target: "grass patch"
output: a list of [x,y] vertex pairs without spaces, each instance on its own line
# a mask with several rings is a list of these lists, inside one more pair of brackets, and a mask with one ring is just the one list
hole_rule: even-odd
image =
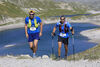
[[[16,17],[22,17],[29,16],[27,14],[20,9],[20,7],[27,8],[35,8],[39,10],[40,10],[40,12],[36,12],[36,15],[40,17],[42,18],[40,19],[47,19],[51,17],[49,16],[57,16],[66,15],[81,14],[86,14],[86,13],[88,9],[84,6],[81,4],[72,2],[67,4],[69,4],[69,6],[71,6],[73,10],[62,9],[61,10],[59,6],[56,5],[61,3],[57,2],[56,2],[48,0],[41,0],[43,1],[37,0],[27,0],[29,1],[24,0],[20,0],[20,3],[19,0],[11,0],[11,2],[8,0],[8,2],[4,2],[3,4],[0,4],[0,14],[5,16]],[[76,17],[71,17],[73,20],[78,19],[79,19],[83,16],[74,16]],[[44,9],[42,10],[38,9],[40,8]],[[2,19],[2,16],[0,16],[0,19]]]
[[[40,15],[41,18],[45,18],[45,19],[49,17],[49,18],[53,16],[58,16],[65,15],[69,15],[78,14],[78,12],[75,12],[71,10],[59,9],[51,9],[53,10],[49,9],[47,11],[43,11],[36,13],[39,15]],[[80,11],[80,14],[86,14],[86,12],[84,12],[84,13]],[[72,17],[75,18],[79,18],[81,16],[77,17]]]
[[[80,14],[86,14],[87,9],[84,7],[83,6],[83,5],[75,3],[71,2],[73,3],[69,3],[69,7],[70,5],[74,10],[60,9],[60,7],[56,5],[60,3],[58,2],[56,2],[48,0],[41,0],[43,1],[37,0],[27,0],[29,1],[24,0],[20,0],[20,3],[19,0],[11,0],[12,2],[11,4],[10,1],[6,2],[4,2],[4,5],[0,5],[0,9],[4,11],[0,11],[0,14],[6,15],[12,17],[18,17],[23,16],[23,17],[27,16],[19,7],[27,8],[37,8],[39,10],[39,8],[42,8],[44,10],[40,10],[41,11],[36,13],[38,17],[39,15],[40,17],[46,19],[51,17],[48,16],[56,16],[65,15]],[[78,19],[82,17],[80,16],[76,17],[72,17],[72,19],[77,19],[78,17]],[[16,6],[20,6],[18,7]]]
[[[21,10],[20,7],[18,7],[15,5],[8,2],[3,2],[3,4],[0,4],[0,14],[5,16],[14,17],[23,17],[27,14]],[[1,16],[1,18],[2,18],[2,17]]]
[[77,2],[70,2],[69,5],[79,14],[83,13],[83,14],[88,10],[87,6],[84,5]]
[[91,17],[100,15],[100,13],[96,13],[98,14],[92,14],[87,16],[87,17]]
[[2,16],[0,14],[0,20],[2,20]]
[[26,8],[41,8],[45,9],[52,8],[57,8],[57,6],[55,4],[56,2],[49,0],[26,0],[28,1],[24,0],[19,0],[21,1],[17,0],[11,0],[7,2],[13,1],[12,2],[12,3],[18,6]]
[[[69,6],[71,6],[74,9],[74,11],[73,10],[60,9],[60,7],[56,5],[61,3],[60,2],[51,1],[51,0],[41,0],[41,1],[40,0],[28,0],[27,2],[26,0],[20,0],[20,3],[19,0],[11,0],[13,4],[15,4],[16,5],[24,8],[37,8],[39,10],[39,8],[45,9],[37,13],[41,18],[44,18],[47,19],[49,16],[59,16],[59,15],[85,14],[87,10],[85,7],[84,8],[82,4],[79,4],[79,3],[74,3],[74,2],[69,3]],[[75,19],[80,17],[74,17]],[[9,1],[8,1],[9,2]],[[27,5],[26,4],[27,4]],[[66,6],[67,7],[67,6]],[[59,9],[58,9],[59,8]],[[81,17],[81,16],[80,16]],[[72,19],[73,19],[73,18]]]
[[53,59],[51,60],[55,60],[56,58],[55,54],[51,54],[50,57],[51,58]]
[[96,60],[100,58],[100,44],[96,46],[85,51],[74,55],[69,56],[68,59],[69,60],[73,60],[74,59],[73,56],[75,57],[75,60],[86,59],[92,60]]
[[[51,9],[56,8],[58,7],[56,5],[55,7],[55,2],[48,0],[38,1],[40,0],[35,1],[37,0],[28,0],[28,2],[25,1],[24,3],[29,5],[28,6],[24,6],[27,7],[40,8],[46,9],[50,8],[48,9],[53,8]],[[30,3],[31,4],[29,4],[29,3]]]

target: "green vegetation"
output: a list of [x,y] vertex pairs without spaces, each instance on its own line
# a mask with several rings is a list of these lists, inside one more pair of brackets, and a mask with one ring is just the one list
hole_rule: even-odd
[[41,8],[45,9],[52,8],[58,8],[55,6],[56,2],[49,0],[9,0],[11,1],[8,0],[8,2],[10,2],[18,6],[25,8]]
[[[78,3],[72,3],[74,2],[69,3],[69,7],[70,5],[74,10],[75,11],[71,10],[60,9],[60,7],[57,5],[55,4],[59,4],[59,6],[61,2],[56,2],[49,0],[40,0],[42,1],[38,0],[26,0],[28,1],[24,0],[9,0],[11,1],[8,0],[8,2],[12,1],[12,3],[18,6],[25,8],[37,8],[37,9],[41,8],[44,10],[38,13],[39,14],[43,14],[39,16],[43,17],[44,15],[44,17],[47,16],[55,16],[60,15],[64,14],[62,15],[76,14],[85,14],[87,10],[85,7],[82,6],[84,5],[78,4],[80,3],[76,4]],[[84,7],[82,8],[80,7]],[[58,8],[59,8],[59,9],[58,9]]]
[[2,17],[0,14],[0,19],[1,21]]
[[[38,12],[37,14],[42,18],[48,19],[47,18],[49,17],[50,19],[50,16],[54,16],[67,15],[80,14],[87,14],[87,10],[89,10],[84,6],[83,5],[71,2],[72,3],[68,3],[69,5],[70,6],[71,6],[73,10],[63,9],[58,8],[60,7],[53,9],[48,9],[44,11]],[[72,17],[72,19],[78,19],[82,17],[83,16],[74,16],[76,17]],[[62,3],[58,2],[57,1],[57,5],[59,3],[60,4]],[[66,4],[65,8],[68,7]]]
[[29,7],[34,8],[39,8],[48,9],[52,8],[53,9],[58,7],[54,5],[56,4],[56,3],[52,1],[48,0],[41,0],[43,1],[36,0],[38,1],[34,0],[28,0],[23,2],[25,3],[23,4],[28,4],[23,7],[27,7],[31,8]]
[[56,16],[63,15],[74,14],[74,12],[69,10],[60,9],[56,9],[54,10],[49,10],[40,12],[39,14],[41,14],[40,17],[46,17],[44,18],[51,16]]
[[[78,14],[78,12],[75,12],[71,10],[60,9],[56,9],[52,10],[48,9],[50,10],[38,12],[38,16],[39,14],[41,18],[47,18],[51,16],[56,16],[65,15],[69,15]],[[75,17],[74,17],[71,19],[80,18],[80,16],[79,16]],[[87,12],[84,12],[84,13],[80,11],[80,14],[85,14]]]
[[51,58],[53,59],[51,60],[56,60],[56,58],[55,54],[51,54],[50,57]]
[[[100,58],[100,44],[95,47],[91,48],[90,49],[80,53],[74,55],[76,60],[84,59],[95,60]],[[68,57],[68,60],[73,60],[73,58],[74,60],[73,55],[72,55]]]
[[[44,19],[50,18],[50,16],[55,16],[66,15],[81,14],[86,14],[86,12],[88,9],[84,6],[83,5],[78,3],[78,4],[75,2],[68,3],[69,5],[65,7],[65,8],[69,6],[72,6],[70,7],[74,10],[60,9],[59,4],[60,6],[61,2],[56,2],[49,0],[7,0],[7,2],[5,2],[2,4],[0,4],[0,15],[1,13],[0,19],[2,19],[2,14],[3,16],[12,17],[24,17],[29,15],[25,15],[27,14],[22,10],[20,9],[23,8],[32,8],[40,10],[40,12],[37,12],[36,15]],[[72,17],[72,19],[78,19],[82,17],[83,16],[74,16],[76,17]]]
[[[15,17],[24,17],[26,14],[19,8],[21,7],[18,7],[15,5],[7,2],[3,2],[3,4],[0,4],[0,14],[4,16]],[[2,16],[0,16],[0,19],[2,19]]]
[[[60,7],[55,4],[61,4],[58,2],[56,2],[48,0],[40,0],[42,1],[38,0],[26,0],[28,1],[24,0],[9,0],[11,1],[8,0],[8,2],[4,2],[3,4],[0,4],[0,9],[3,11],[0,11],[0,14],[3,15],[9,16],[12,17],[21,17],[19,16],[24,17],[25,17],[26,14],[20,9],[23,8],[35,8],[41,11],[36,13],[36,14],[42,18],[48,18],[50,16],[54,16],[65,15],[80,14],[85,14],[87,10],[86,8],[79,8],[83,6],[81,4],[73,3],[74,2],[70,3],[69,2],[69,7],[70,5],[73,9],[74,10],[60,9]],[[80,16],[76,17],[71,18],[73,19],[76,19],[82,17]],[[40,8],[44,9],[42,10],[38,9]],[[0,18],[2,18],[1,16]]]
[[92,14],[86,17],[91,17],[100,15],[100,13],[96,13],[98,14]]
[[82,14],[86,13],[87,9],[88,10],[87,6],[84,5],[84,7],[82,4],[75,2],[70,2],[69,4],[74,10],[75,11],[79,14],[84,13]]

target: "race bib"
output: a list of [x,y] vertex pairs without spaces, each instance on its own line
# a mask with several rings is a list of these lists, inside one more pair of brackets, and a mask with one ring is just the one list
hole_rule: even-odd
[[30,29],[31,31],[35,31],[37,29],[35,27],[31,27]]
[[64,33],[60,33],[61,38],[62,37],[66,36],[66,34]]

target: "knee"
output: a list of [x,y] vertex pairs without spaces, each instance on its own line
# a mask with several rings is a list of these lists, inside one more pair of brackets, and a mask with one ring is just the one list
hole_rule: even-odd
[[61,49],[61,46],[59,46],[58,49]]
[[68,48],[68,46],[66,45],[63,47]]
[[34,48],[37,48],[37,45],[34,45]]
[[30,49],[33,49],[33,46],[30,46]]

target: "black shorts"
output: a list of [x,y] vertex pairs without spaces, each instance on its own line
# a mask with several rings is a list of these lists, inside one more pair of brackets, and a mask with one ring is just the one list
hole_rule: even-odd
[[65,46],[65,44],[68,45],[68,39],[70,38],[65,38],[58,36],[58,42],[60,42],[64,43]]

